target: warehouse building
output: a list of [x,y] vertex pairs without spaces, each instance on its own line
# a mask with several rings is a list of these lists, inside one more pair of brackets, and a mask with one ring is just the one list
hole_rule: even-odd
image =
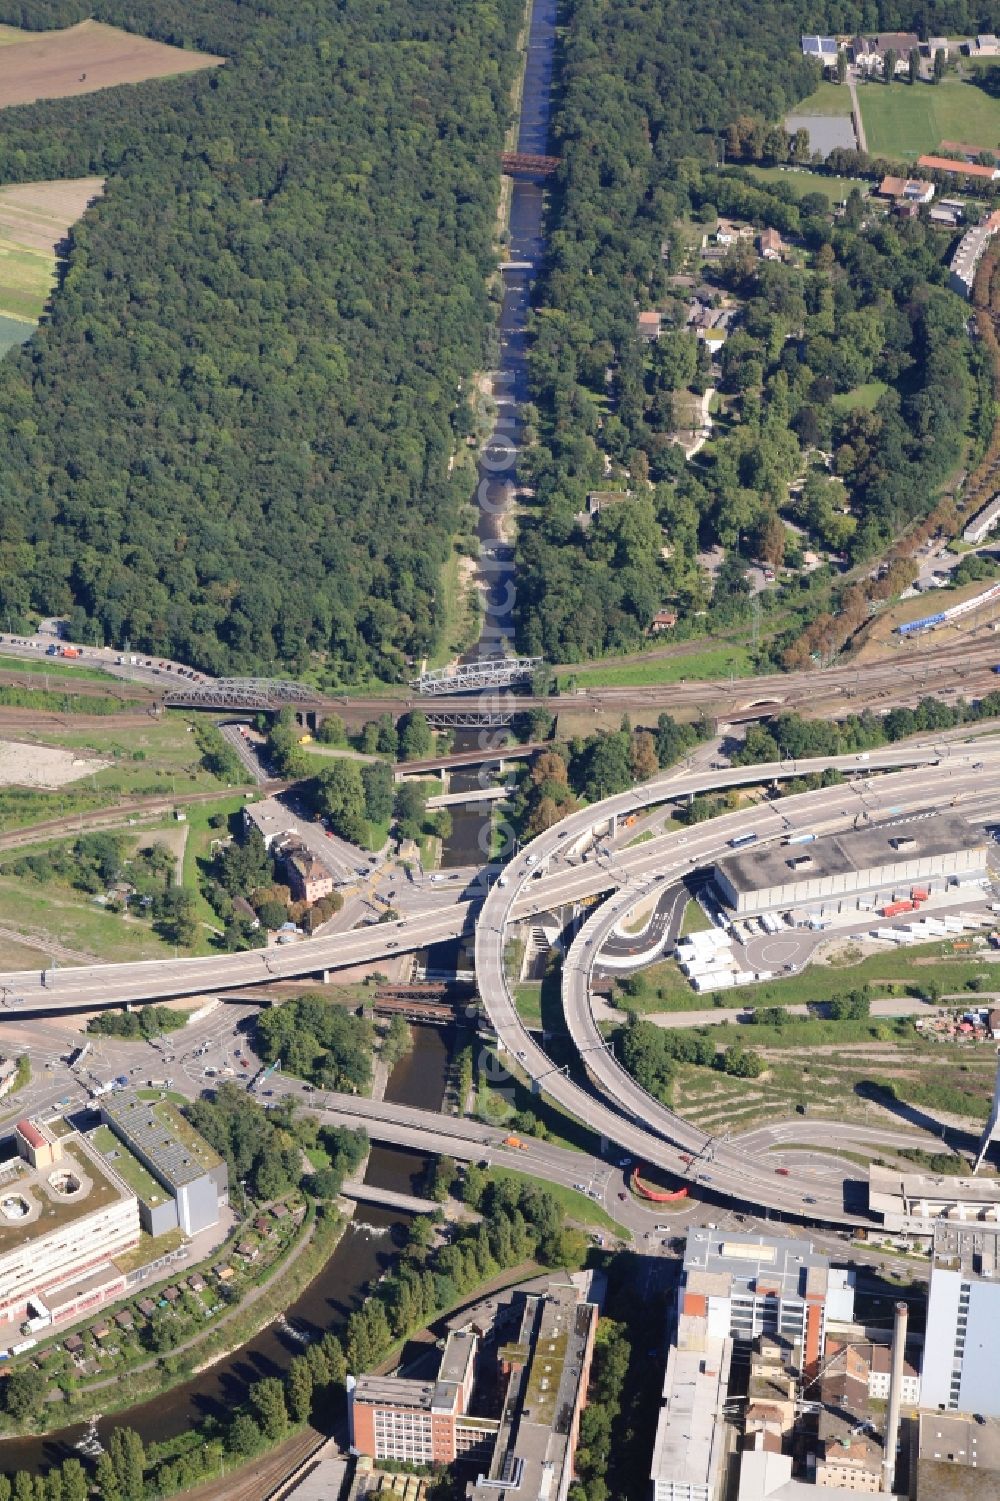
[[112,1093],[101,1099],[102,1120],[123,1143],[156,1182],[168,1192],[165,1199],[139,1193],[143,1226],[151,1235],[159,1235],[178,1226],[188,1237],[217,1223],[222,1208],[228,1203],[227,1167],[220,1157],[167,1100],[143,1101],[133,1089]]
[[874,911],[897,901],[909,900],[917,889],[929,895],[945,890],[948,885],[985,876],[989,846],[985,834],[957,816],[943,813],[910,817],[816,839],[812,842],[759,847],[726,857],[715,866],[714,881],[724,904],[737,918],[807,908],[810,916],[831,916],[858,911]]
[[124,1291],[125,1279],[112,1260],[140,1243],[140,1224],[137,1201],[125,1182],[99,1159],[82,1136],[26,1120],[17,1123],[14,1140],[18,1155],[0,1164],[0,1341],[15,1341],[21,1321],[27,1320],[37,1327],[87,1311]]

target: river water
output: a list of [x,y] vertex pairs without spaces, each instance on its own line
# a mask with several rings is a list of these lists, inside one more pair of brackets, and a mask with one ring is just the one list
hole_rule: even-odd
[[[185,1432],[207,1416],[226,1417],[245,1397],[248,1385],[264,1377],[281,1374],[302,1346],[273,1324],[234,1353],[177,1388],[99,1422],[99,1434],[106,1441],[114,1427],[127,1425],[136,1430],[147,1444],[169,1439]],[[340,1326],[360,1300],[366,1285],[376,1279],[391,1263],[407,1218],[394,1212],[359,1203],[355,1220],[387,1233],[374,1235],[363,1229],[348,1229],[325,1267],[286,1313],[292,1327],[314,1335]],[[391,1101],[436,1110],[441,1106],[452,1038],[448,1032],[430,1026],[414,1026],[414,1048],[394,1067],[385,1096]],[[73,1444],[83,1436],[83,1426],[74,1426],[42,1438],[19,1438],[0,1441],[0,1469],[9,1474],[19,1469],[35,1471],[51,1467],[74,1453]],[[420,1154],[373,1146],[365,1181],[378,1186],[413,1194],[429,1164]]]
[[[533,277],[530,271],[504,272],[504,292],[498,325],[493,394],[497,402],[497,419],[479,466],[476,496],[481,577],[484,584],[484,608],[480,638],[465,660],[494,656],[513,646],[514,562],[512,540],[504,519],[513,502],[516,479],[516,454],[523,434],[519,408],[528,398],[527,327]],[[520,153],[544,155],[548,148],[557,0],[533,0],[517,148]],[[509,261],[538,265],[543,254],[545,194],[536,181],[518,179],[513,182],[509,215]],[[480,865],[488,858],[490,817],[487,804],[453,807],[453,832],[444,843],[442,863],[446,867]],[[451,773],[450,789],[456,792],[480,787],[478,768]],[[479,749],[481,731],[459,731],[455,738],[455,750]]]

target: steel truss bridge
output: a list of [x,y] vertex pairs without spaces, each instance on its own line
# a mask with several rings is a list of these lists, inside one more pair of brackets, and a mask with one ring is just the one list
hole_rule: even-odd
[[502,168],[505,173],[519,173],[543,176],[548,176],[555,172],[561,163],[561,158],[551,156],[514,152],[508,152],[501,155]]
[[225,678],[173,687],[166,694],[163,701],[166,707],[180,707],[251,710],[259,711],[279,709],[287,705],[321,705],[324,701],[320,694],[310,687],[288,680],[260,678]]
[[458,711],[453,710],[445,711],[428,710],[425,715],[429,726],[434,729],[497,728],[509,726],[514,720],[518,712],[515,707],[507,709]]
[[529,681],[542,663],[542,657],[495,657],[461,664],[455,668],[436,669],[423,673],[409,685],[421,694],[448,696],[476,690],[511,686],[516,683]]

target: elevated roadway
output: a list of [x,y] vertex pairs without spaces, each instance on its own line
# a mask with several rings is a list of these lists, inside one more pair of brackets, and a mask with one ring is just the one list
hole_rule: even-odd
[[[395,952],[409,952],[462,935],[474,920],[474,901],[446,903],[443,893],[440,908],[396,921],[304,940],[276,948],[225,955],[0,973],[0,1009],[62,1011],[215,992],[372,962]],[[641,876],[658,867],[666,851],[685,846],[684,834],[651,841],[604,860],[597,858],[570,864],[560,853],[593,828],[607,826],[615,817],[667,799],[725,787],[753,784],[819,772],[830,766],[861,771],[857,757],[838,757],[686,774],[676,770],[572,816],[532,845],[531,865],[524,854],[514,868],[516,891],[498,887],[506,917],[528,916],[605,891],[636,875]],[[934,765],[954,748],[919,746],[875,753],[862,764],[865,770]],[[754,816],[769,820],[775,829],[783,828],[789,816],[769,804]],[[540,877],[533,867],[543,856],[553,867]]]
[[[780,837],[802,813],[811,827],[852,825],[855,813],[913,809],[979,796],[986,776],[1000,769],[1000,748],[983,743],[925,748],[923,765],[897,759],[895,773],[883,755],[851,760],[855,770],[887,768],[873,803],[871,785],[834,786],[726,816],[684,833],[638,846],[625,870],[622,856],[615,861],[616,886],[646,875],[647,879],[592,918],[574,944],[566,961],[567,1024],[577,1052],[602,1095],[599,1102],[558,1069],[519,1019],[502,961],[508,924],[529,895],[535,867],[557,858],[561,842],[582,837],[610,817],[663,798],[663,789],[652,782],[574,815],[530,844],[507,871],[505,887],[495,887],[484,904],[477,928],[476,967],[480,992],[501,1045],[535,1088],[633,1154],[683,1178],[694,1176],[713,1191],[802,1217],[844,1223],[864,1221],[864,1207],[848,1204],[842,1185],[820,1187],[794,1174],[776,1181],[773,1166],[762,1164],[755,1155],[729,1146],[711,1146],[704,1132],[682,1120],[647,1093],[616,1063],[594,1021],[589,1002],[590,948],[647,889],[649,879],[676,880],[725,849],[730,838],[751,830],[763,839]],[[715,773],[714,786],[724,786],[727,773]],[[770,769],[776,777],[790,774],[781,767]],[[683,777],[672,780],[674,790],[686,782]],[[691,1158],[703,1158],[692,1174]],[[845,757],[826,763],[845,765]]]

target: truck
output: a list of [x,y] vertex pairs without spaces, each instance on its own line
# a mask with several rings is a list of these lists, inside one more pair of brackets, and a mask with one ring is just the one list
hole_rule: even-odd
[[886,904],[880,911],[880,915],[884,918],[890,918],[900,914],[914,910],[914,903],[912,900],[904,899]]
[[504,1138],[502,1144],[509,1147],[524,1151],[528,1150],[527,1145],[516,1136],[511,1135]]
[[804,844],[815,841],[816,837],[815,833],[808,832],[791,835],[784,842],[789,846]]
[[82,654],[80,650],[73,646],[67,646],[62,648],[59,654],[62,658],[69,659],[74,659],[79,658]]

